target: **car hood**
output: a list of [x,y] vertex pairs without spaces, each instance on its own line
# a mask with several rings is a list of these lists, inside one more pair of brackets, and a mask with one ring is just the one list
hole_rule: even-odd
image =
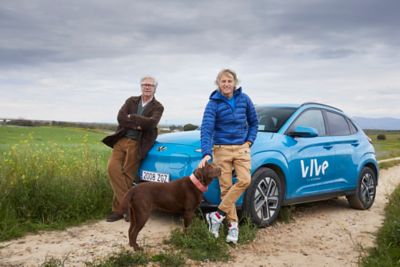
[[[201,148],[200,137],[200,133],[199,129],[194,131],[178,132],[159,135],[155,144],[156,145],[172,144],[176,145],[180,145],[191,146],[197,148]],[[252,147],[258,150],[259,145],[265,149],[265,145],[261,145],[272,141],[270,141],[273,137],[275,133],[269,132],[258,132],[257,137]]]
[[171,144],[187,145],[196,147],[200,147],[200,131],[196,130],[194,131],[190,131],[171,133],[159,135],[157,139],[156,143]]

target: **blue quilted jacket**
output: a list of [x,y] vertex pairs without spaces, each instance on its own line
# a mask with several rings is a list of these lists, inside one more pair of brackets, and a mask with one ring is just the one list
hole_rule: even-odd
[[234,91],[235,110],[230,106],[226,97],[221,94],[219,90],[215,90],[210,96],[209,101],[204,112],[201,128],[201,147],[203,156],[208,155],[212,156],[212,145],[240,145],[249,140],[252,144],[256,138],[258,127],[258,121],[254,106],[250,98],[246,94],[242,93],[242,88],[239,88]]

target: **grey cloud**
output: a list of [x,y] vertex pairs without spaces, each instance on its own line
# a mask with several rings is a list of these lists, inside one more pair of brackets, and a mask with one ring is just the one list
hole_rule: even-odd
[[357,53],[357,51],[350,49],[327,49],[323,50],[320,50],[316,51],[316,53],[320,58],[327,59],[333,59],[344,58],[353,55]]
[[0,66],[6,66],[13,65],[26,64],[30,65],[35,63],[39,63],[43,61],[54,60],[59,60],[61,56],[59,52],[54,50],[46,49],[37,49],[33,48],[29,49],[2,48],[1,48],[0,51]]
[[[71,61],[159,53],[177,53],[204,54],[221,53],[237,56],[258,44],[272,42],[286,36],[295,43],[312,44],[320,57],[328,59],[351,55],[350,51],[375,41],[390,44],[399,42],[394,33],[400,21],[395,11],[400,4],[396,1],[362,1],[340,2],[332,1],[284,1],[201,1],[197,2],[169,1],[118,1],[114,2],[100,1],[12,1],[0,8],[0,33],[4,38],[0,45],[0,54],[5,60],[2,65],[18,63],[22,64]],[[32,51],[41,56],[20,57],[28,51]],[[322,46],[335,45],[336,49],[323,51]],[[260,52],[268,53],[268,49]]]
[[[399,37],[396,33],[400,18],[397,13],[400,2],[363,0],[341,1],[334,0],[244,1],[235,0],[229,1],[142,1],[138,0],[110,1],[5,0],[0,7],[0,65],[2,76],[0,80],[0,90],[6,91],[12,101],[19,102],[24,94],[27,101],[56,102],[67,112],[52,113],[67,118],[75,112],[73,120],[81,120],[81,114],[87,112],[99,121],[108,116],[115,120],[115,112],[127,96],[138,93],[136,83],[142,74],[153,74],[161,81],[157,95],[166,102],[165,118],[178,120],[185,116],[190,120],[201,117],[202,108],[189,106],[189,102],[181,99],[191,99],[195,93],[203,97],[200,106],[205,104],[217,71],[223,67],[230,67],[236,70],[246,91],[259,103],[299,102],[317,99],[335,105],[344,104],[343,108],[352,112],[361,108],[363,113],[373,109],[369,106],[387,106],[378,101],[373,103],[363,100],[355,108],[353,103],[355,95],[362,95],[369,99],[380,99],[375,96],[382,94],[381,87],[398,90],[398,80],[396,76],[399,65],[398,53]],[[3,108],[0,112],[21,115],[20,109]],[[176,109],[176,99],[188,113],[183,113]],[[74,109],[69,111],[68,103],[73,103]],[[103,107],[92,114],[91,109]],[[25,79],[26,84],[18,84],[21,79]],[[396,109],[397,105],[391,104],[389,109]],[[350,91],[346,99],[341,96]]]

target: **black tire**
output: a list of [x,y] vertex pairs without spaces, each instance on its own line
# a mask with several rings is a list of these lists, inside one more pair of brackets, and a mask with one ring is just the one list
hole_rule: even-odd
[[275,171],[269,168],[262,168],[253,174],[251,183],[246,193],[244,207],[245,215],[251,219],[253,223],[260,227],[265,227],[273,223],[277,219],[281,206],[283,198],[283,192],[281,180]]
[[355,209],[365,210],[370,208],[373,205],[376,193],[376,176],[373,170],[368,167],[364,167],[361,172],[356,191],[356,193],[352,195],[346,196],[350,206]]

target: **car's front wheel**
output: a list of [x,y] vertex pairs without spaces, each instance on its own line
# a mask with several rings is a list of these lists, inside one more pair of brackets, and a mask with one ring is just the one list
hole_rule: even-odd
[[245,198],[245,213],[254,223],[260,227],[266,227],[275,221],[279,212],[283,198],[283,194],[281,180],[275,171],[269,168],[263,168],[254,173],[251,184],[247,190]]
[[364,210],[369,209],[372,205],[374,201],[376,193],[376,176],[373,170],[368,167],[364,167],[361,172],[357,187],[355,194],[347,196],[347,201],[348,199],[349,204],[352,208]]

